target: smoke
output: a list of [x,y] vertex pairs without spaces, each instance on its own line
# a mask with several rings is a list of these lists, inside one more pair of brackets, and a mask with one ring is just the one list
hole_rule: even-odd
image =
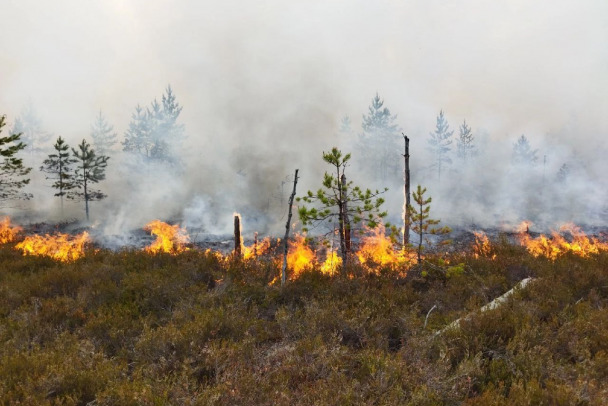
[[[91,205],[91,214],[107,234],[123,234],[156,218],[182,221],[188,226],[212,233],[229,232],[234,211],[242,212],[245,231],[277,234],[283,224],[294,168],[300,168],[299,194],[319,188],[325,167],[320,155],[335,145],[355,154],[348,178],[363,186],[391,189],[385,196],[391,220],[398,223],[402,204],[401,174],[380,180],[357,163],[356,134],[360,132],[360,119],[377,91],[411,139],[412,184],[428,186],[436,216],[452,224],[498,225],[531,216],[543,224],[570,219],[589,224],[606,223],[605,138],[607,132],[608,56],[603,39],[608,35],[608,4],[600,0],[556,1],[549,8],[538,2],[519,0],[502,4],[477,0],[409,2],[382,0],[284,2],[279,0],[210,2],[188,0],[176,1],[60,0],[50,3],[31,0],[10,1],[3,5],[0,41],[3,56],[0,65],[0,110],[12,125],[30,99],[35,106],[45,131],[65,138],[72,146],[89,136],[90,126],[100,109],[122,138],[136,104],[146,106],[171,84],[183,110],[179,121],[185,125],[187,138],[181,147],[182,165],[179,170],[136,165],[117,147],[110,160],[106,180],[98,185],[109,197]],[[465,118],[472,127],[481,152],[467,167],[455,163],[438,182],[430,166],[427,139],[441,108],[455,131]],[[84,218],[83,204],[67,202],[65,215],[58,215],[59,203],[43,174],[35,173],[45,155],[30,154],[26,161],[35,168],[29,189],[36,197],[18,208],[31,221]],[[536,166],[521,169],[511,164],[512,144],[524,133],[540,156]],[[346,114],[354,120],[351,140],[338,135],[339,121]],[[555,174],[565,162],[571,169],[569,177],[558,184]]]

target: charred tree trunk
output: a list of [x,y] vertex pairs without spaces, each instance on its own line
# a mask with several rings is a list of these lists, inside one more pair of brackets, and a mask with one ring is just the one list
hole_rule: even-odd
[[292,216],[292,211],[293,201],[295,197],[296,192],[296,188],[298,177],[298,169],[296,169],[295,172],[293,190],[291,196],[290,194],[289,203],[288,216],[286,224],[286,230],[284,240],[284,253],[282,270],[281,275],[281,286],[284,286],[286,282],[287,254],[288,256],[288,241],[290,228],[290,224]]
[[234,219],[234,244],[235,246],[234,250],[235,258],[239,258],[240,259],[242,255],[241,250],[241,237],[240,216],[235,214]]
[[405,203],[404,211],[404,221],[403,244],[404,248],[409,244],[410,222],[410,180],[409,157],[410,159],[409,150],[409,139],[404,133],[403,135],[405,143],[404,160],[405,165],[404,168],[404,205]]

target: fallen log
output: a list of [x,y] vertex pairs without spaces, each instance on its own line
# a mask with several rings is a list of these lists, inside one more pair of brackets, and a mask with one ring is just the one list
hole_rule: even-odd
[[531,282],[535,280],[535,278],[529,277],[522,280],[516,284],[513,288],[502,295],[496,298],[482,307],[476,312],[471,313],[465,316],[454,321],[435,333],[435,336],[442,335],[445,331],[457,328],[459,328],[462,321],[470,319],[474,314],[486,312],[486,311],[495,309],[505,303],[516,291],[524,288]]

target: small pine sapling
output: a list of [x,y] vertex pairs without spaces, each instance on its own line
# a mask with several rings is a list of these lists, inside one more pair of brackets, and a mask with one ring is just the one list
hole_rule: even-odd
[[[419,236],[417,251],[417,260],[420,265],[422,258],[423,243],[426,235],[445,235],[452,231],[448,226],[440,227],[436,227],[441,221],[430,218],[430,203],[433,201],[431,197],[425,198],[426,189],[418,185],[416,191],[414,191],[412,197],[416,205],[410,207],[410,212],[411,218],[410,222],[412,231]],[[442,243],[449,243],[449,241],[445,241]]]
[[44,160],[40,170],[48,174],[47,179],[56,180],[51,186],[58,191],[53,195],[60,197],[61,203],[61,212],[63,216],[64,202],[63,198],[67,195],[67,192],[75,187],[73,170],[70,166],[78,161],[70,155],[70,148],[60,135],[53,147],[56,152],[48,155],[48,158]]
[[378,196],[386,190],[373,192],[369,189],[364,190],[357,186],[353,186],[353,181],[346,182],[345,169],[351,157],[350,153],[344,155],[335,146],[330,152],[323,152],[323,160],[333,167],[334,174],[325,173],[322,187],[315,193],[308,191],[307,195],[295,200],[316,205],[317,207],[300,206],[298,210],[299,216],[304,226],[310,225],[315,226],[324,223],[334,224],[337,219],[340,244],[340,252],[343,263],[346,263],[351,250],[350,243],[350,237],[353,227],[364,221],[371,228],[375,228],[378,224],[378,219],[385,217],[388,213],[379,211],[385,200]]
[[85,202],[85,209],[87,221],[89,221],[89,201],[94,201],[103,199],[107,196],[99,190],[90,190],[90,183],[97,183],[105,178],[105,170],[109,157],[103,155],[97,156],[95,152],[84,139],[79,146],[79,150],[72,148],[72,152],[78,163],[74,180],[75,187],[80,189],[80,192],[73,191],[68,194],[69,198],[81,200]]

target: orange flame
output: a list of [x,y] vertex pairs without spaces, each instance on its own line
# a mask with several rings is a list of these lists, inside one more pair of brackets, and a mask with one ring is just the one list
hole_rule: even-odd
[[11,242],[15,240],[19,232],[21,232],[22,228],[18,226],[11,226],[11,222],[10,217],[6,216],[0,222],[0,244],[3,244]]
[[322,273],[332,276],[336,275],[339,267],[342,265],[342,259],[336,251],[329,250],[325,262],[321,265],[320,269]]
[[185,246],[189,241],[189,237],[185,229],[178,226],[180,225],[170,225],[159,220],[153,220],[144,227],[144,229],[157,237],[155,241],[150,245],[144,248],[146,252],[154,254],[161,252],[175,254],[188,250]]
[[290,279],[296,279],[304,270],[309,269],[317,263],[315,252],[306,244],[305,236],[299,234],[295,234],[294,241],[290,241],[287,258],[287,262],[288,266],[293,272]]
[[89,235],[86,231],[78,235],[74,236],[60,233],[55,235],[43,235],[45,236],[35,235],[26,237],[25,239],[14,247],[23,251],[24,255],[28,255],[47,256],[59,261],[67,262],[76,260],[84,255],[85,245],[91,241]]
[[375,229],[369,230],[370,234],[362,238],[362,244],[356,254],[360,261],[370,272],[375,271],[376,267],[387,268],[394,270],[405,267],[410,263],[413,262],[416,257],[415,253],[404,250],[395,250],[393,242],[390,238],[385,235],[385,229],[384,225],[380,224]]
[[484,257],[495,259],[497,255],[493,251],[493,249],[487,236],[483,231],[474,231],[473,233],[475,236],[475,241],[473,247],[473,254],[475,258]]
[[241,248],[242,254],[244,259],[248,259],[255,258],[266,253],[270,248],[271,242],[269,237],[265,237],[262,241],[258,241],[257,244],[255,243],[248,247],[243,244],[242,243]]
[[[551,237],[547,237],[541,234],[538,238],[532,238],[527,234],[520,234],[519,237],[521,245],[526,247],[529,252],[536,257],[543,256],[553,260],[566,253],[571,252],[582,257],[587,257],[592,254],[596,254],[604,250],[608,250],[608,244],[601,242],[595,238],[590,238],[577,226],[572,223],[567,223],[559,228],[559,231],[553,231]],[[570,233],[572,242],[567,240],[559,233]]]

